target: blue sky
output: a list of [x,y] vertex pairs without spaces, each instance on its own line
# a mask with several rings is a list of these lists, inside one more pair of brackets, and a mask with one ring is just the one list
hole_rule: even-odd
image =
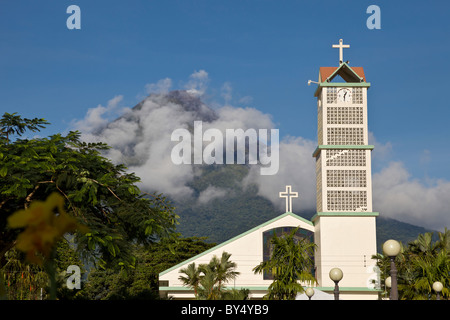
[[[16,112],[27,117],[44,117],[53,124],[44,134],[66,131],[73,121],[84,117],[88,109],[103,105],[119,94],[123,96],[122,106],[133,107],[146,93],[146,85],[169,77],[172,81],[172,89],[182,89],[194,71],[205,70],[209,77],[207,100],[224,103],[221,93],[226,82],[232,90],[232,98],[227,102],[240,107],[249,106],[271,115],[282,136],[290,135],[316,141],[316,101],[313,95],[315,87],[306,85],[308,79],[317,80],[319,66],[338,66],[338,50],[330,48],[341,38],[352,47],[344,51],[344,60],[349,60],[351,66],[364,66],[367,79],[372,85],[369,91],[369,129],[387,154],[374,163],[374,172],[381,171],[388,161],[400,161],[412,179],[419,179],[423,185],[434,184],[440,179],[447,183],[450,179],[448,139],[450,135],[448,91],[450,87],[450,27],[449,23],[450,3],[446,1],[302,1],[233,0],[94,1],[15,1],[3,0],[0,4],[0,112]],[[374,4],[381,8],[381,30],[370,30],[366,27],[367,7]],[[81,30],[68,30],[66,8],[73,3],[81,8]]]

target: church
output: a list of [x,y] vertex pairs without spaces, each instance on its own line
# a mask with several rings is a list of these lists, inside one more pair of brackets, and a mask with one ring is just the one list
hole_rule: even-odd
[[[270,257],[270,241],[274,234],[278,236],[298,227],[297,236],[307,238],[314,242],[316,246],[314,257],[315,266],[313,273],[318,283],[313,288],[317,293],[311,299],[333,299],[335,284],[329,275],[331,269],[338,268],[342,270],[343,276],[339,283],[339,298],[343,300],[357,300],[378,299],[376,262],[370,258],[376,254],[376,218],[379,213],[372,210],[372,191],[371,152],[374,147],[368,144],[367,91],[371,85],[366,80],[363,67],[352,67],[343,60],[343,48],[350,48],[340,39],[338,44],[331,47],[339,49],[339,67],[320,67],[318,82],[308,81],[318,84],[314,94],[317,99],[318,129],[318,147],[311,153],[316,162],[316,199],[317,213],[309,220],[305,219],[293,212],[293,201],[298,195],[289,185],[279,195],[286,200],[286,212],[275,218],[164,271],[159,274],[160,296],[170,296],[174,299],[194,299],[194,292],[189,287],[185,287],[179,279],[179,271],[191,263],[200,264],[207,264],[214,255],[220,257],[224,251],[231,254],[230,260],[237,264],[238,277],[231,283],[227,283],[225,287],[238,289],[245,288],[250,291],[249,299],[262,299],[272,281],[268,274],[254,274],[253,268]],[[298,295],[298,299],[304,299],[304,295]]]

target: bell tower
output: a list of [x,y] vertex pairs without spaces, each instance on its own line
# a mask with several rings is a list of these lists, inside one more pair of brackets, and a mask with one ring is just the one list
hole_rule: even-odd
[[373,289],[373,272],[371,268],[375,263],[370,257],[376,253],[376,217],[378,213],[372,211],[372,192],[371,153],[373,146],[368,144],[367,92],[371,84],[367,81],[362,67],[350,67],[348,61],[344,62],[342,49],[351,47],[340,39],[339,44],[332,47],[339,49],[339,65],[335,67],[320,67],[318,84],[314,95],[317,99],[318,123],[318,146],[312,155],[316,160],[316,192],[317,213],[312,219],[315,226],[315,240],[317,251],[315,256],[316,276],[320,286],[324,288],[335,287],[329,276],[329,271],[335,267],[340,268],[344,275],[339,284],[342,291],[348,290],[348,296],[365,292],[373,299],[377,291]]

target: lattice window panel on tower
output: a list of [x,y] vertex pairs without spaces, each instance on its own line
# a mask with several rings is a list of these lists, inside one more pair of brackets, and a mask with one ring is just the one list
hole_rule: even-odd
[[330,211],[339,211],[343,212],[354,211],[362,212],[367,210],[367,191],[327,191],[327,209]]
[[316,207],[317,212],[321,212],[323,211],[322,204],[322,193],[321,189],[319,193],[319,190],[316,194]]
[[366,170],[327,170],[327,187],[367,187]]
[[365,150],[325,150],[326,154],[326,165],[329,166],[366,166],[366,155]]
[[363,124],[363,107],[353,106],[334,106],[327,108],[327,124]]
[[329,145],[364,145],[364,132],[363,128],[327,128],[327,140]]
[[320,153],[316,159],[316,175],[322,174],[321,173],[321,156]]
[[352,88],[352,103],[355,104],[362,104],[363,102],[363,89],[361,88]]
[[319,155],[316,159],[316,197],[317,211],[320,212],[322,211],[322,174],[321,159],[321,155]]
[[337,88],[335,87],[328,87],[326,91],[327,93],[327,103],[329,104],[336,103],[337,101]]
[[321,101],[319,99],[318,104],[318,141],[319,145],[323,143],[323,124],[322,126],[323,120],[323,109]]

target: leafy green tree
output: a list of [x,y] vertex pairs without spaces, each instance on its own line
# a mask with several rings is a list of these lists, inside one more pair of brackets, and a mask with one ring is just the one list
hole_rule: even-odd
[[46,288],[48,283],[48,277],[44,270],[38,266],[26,263],[23,260],[23,254],[19,251],[11,250],[6,253],[6,263],[0,271],[4,277],[5,284],[5,298],[9,300],[33,300],[40,299],[40,288]]
[[95,269],[89,275],[88,279],[83,289],[78,292],[74,298],[80,300],[153,300],[158,298],[158,292],[156,288],[157,284],[157,279],[151,271],[141,266],[132,269],[114,270],[109,268],[104,270]]
[[312,258],[314,254],[315,244],[310,242],[306,239],[301,239],[297,241],[294,238],[298,228],[292,230],[290,234],[280,237],[275,236],[271,239],[274,246],[272,255],[269,260],[262,262],[252,270],[256,273],[263,273],[264,271],[272,273],[274,280],[270,285],[268,289],[268,293],[265,297],[266,299],[283,300],[294,300],[297,294],[303,292],[305,288],[298,282],[303,282],[316,283],[317,281],[311,273],[314,263]]
[[146,265],[153,270],[154,274],[159,274],[159,273],[193,257],[215,246],[217,244],[206,242],[206,237],[190,237],[186,238],[179,237],[175,238],[165,238],[151,245],[142,248],[143,254],[142,258]]
[[[49,278],[43,267],[24,261],[24,253],[11,249],[5,255],[5,264],[0,270],[4,276],[6,291],[6,298],[10,300],[27,300],[46,299],[49,292]],[[66,272],[68,265],[77,265],[84,273],[84,265],[74,250],[67,241],[60,241],[57,246],[56,251],[56,270],[59,276],[58,279],[59,285],[57,295],[57,299],[70,299],[76,294],[77,290],[69,290],[65,285],[68,276]]]
[[149,246],[138,245],[134,246],[134,255],[136,258],[136,263],[135,268],[119,271],[111,268],[103,269],[95,269],[91,271],[81,290],[74,297],[74,299],[108,300],[117,299],[159,299],[158,288],[158,274],[163,271],[212,247],[215,244],[205,243],[205,238],[193,237],[191,238],[165,238]]
[[126,172],[126,166],[114,164],[100,154],[109,147],[103,143],[86,143],[80,140],[80,133],[71,131],[65,136],[57,134],[44,138],[20,139],[27,130],[38,131],[49,123],[43,119],[24,119],[15,114],[5,113],[0,121],[0,211],[0,267],[5,263],[4,254],[14,246],[18,231],[7,228],[7,218],[16,211],[28,207],[32,200],[43,200],[54,191],[60,194],[66,199],[67,211],[81,223],[87,225],[90,231],[83,236],[75,235],[76,246],[84,259],[89,258],[100,266],[132,267],[135,262],[130,243],[150,244],[160,238],[174,235],[178,217],[169,201],[160,194],[145,194],[135,185],[141,180],[133,173]]
[[10,136],[15,135],[21,136],[23,134],[28,130],[34,132],[38,131],[43,128],[45,128],[45,124],[49,124],[45,119],[41,119],[35,118],[33,119],[23,118],[15,113],[11,114],[5,113],[0,121],[0,136],[1,142],[6,144],[10,142]]
[[81,272],[80,276],[83,278],[87,271],[84,264],[77,253],[74,247],[74,244],[70,242],[70,239],[64,239],[63,241],[59,241],[57,245],[55,263],[56,271],[58,275],[57,280],[57,299],[62,300],[69,300],[74,299],[80,289],[69,289],[66,284],[68,277],[72,275],[70,272],[68,275],[67,271],[69,266],[74,265],[79,267]]

